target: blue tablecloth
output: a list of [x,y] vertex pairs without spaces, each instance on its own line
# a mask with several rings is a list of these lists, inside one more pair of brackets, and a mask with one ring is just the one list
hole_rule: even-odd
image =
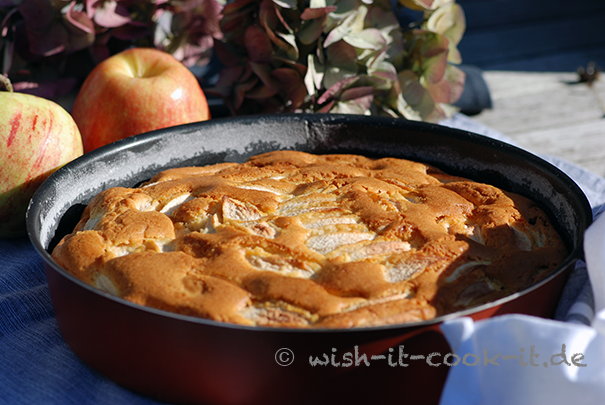
[[27,404],[72,404],[77,405],[156,404],[160,403],[131,392],[119,386],[88,367],[77,358],[64,341],[57,326],[42,265],[42,261],[27,237],[14,240],[0,240],[0,404],[14,405]]
[[[113,405],[120,404],[158,404],[158,402],[136,394],[119,386],[88,367],[75,356],[62,338],[56,322],[42,266],[42,261],[27,238],[13,240],[0,240],[0,405],[41,404]],[[545,157],[565,171],[580,184],[596,209],[605,201],[605,180],[557,158]],[[578,299],[590,301],[590,289],[587,283],[585,270],[580,265],[569,280],[557,312],[558,319],[565,320],[572,303]],[[505,140],[501,135],[485,128],[461,115],[443,124],[459,127]]]

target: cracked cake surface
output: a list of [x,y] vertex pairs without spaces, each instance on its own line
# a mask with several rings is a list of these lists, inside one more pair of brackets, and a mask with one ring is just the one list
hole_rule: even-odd
[[429,165],[396,158],[372,159],[356,155],[319,155],[290,151],[276,151],[251,157],[245,164],[222,163],[209,166],[180,168],[163,171],[138,188],[112,188],[99,193],[88,205],[73,232],[63,238],[51,254],[56,262],[76,277],[97,288],[140,305],[213,320],[246,325],[317,328],[351,328],[421,321],[493,301],[526,288],[551,274],[567,256],[567,249],[544,212],[531,200],[486,184],[448,175]]

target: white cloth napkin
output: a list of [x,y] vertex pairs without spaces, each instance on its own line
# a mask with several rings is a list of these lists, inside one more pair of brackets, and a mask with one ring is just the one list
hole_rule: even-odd
[[[541,156],[571,177],[583,190],[590,202],[596,219],[586,232],[584,245],[585,262],[579,260],[576,268],[571,274],[559,304],[557,320],[550,320],[524,315],[506,315],[476,322],[469,318],[461,318],[445,322],[441,327],[456,357],[442,354],[440,367],[451,367],[439,405],[468,404],[497,405],[540,404],[605,404],[605,214],[599,216],[605,208],[605,179],[555,156]],[[459,114],[440,124],[472,131],[513,144],[512,140],[496,131],[484,127],[463,115]],[[589,280],[585,280],[587,271]]]
[[[451,367],[441,399],[440,405],[467,404],[568,404],[572,403],[595,404],[605,403],[605,215],[600,215],[586,231],[584,246],[586,264],[594,295],[595,315],[590,326],[544,319],[522,315],[506,315],[476,322],[469,318],[461,318],[444,323],[441,328],[454,352],[462,360],[456,365]],[[451,356],[447,363],[454,363],[457,358]]]

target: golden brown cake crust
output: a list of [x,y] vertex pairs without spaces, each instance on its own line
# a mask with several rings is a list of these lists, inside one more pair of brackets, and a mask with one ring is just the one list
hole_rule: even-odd
[[448,175],[428,165],[394,158],[372,159],[355,155],[314,155],[302,152],[278,151],[252,157],[245,164],[225,163],[204,167],[190,167],[163,171],[139,188],[113,188],[98,194],[87,207],[73,233],[65,237],[51,254],[58,264],[88,284],[136,303],[182,314],[246,325],[347,328],[420,321],[489,302],[526,288],[550,274],[567,256],[566,248],[544,213],[533,201],[491,186]]

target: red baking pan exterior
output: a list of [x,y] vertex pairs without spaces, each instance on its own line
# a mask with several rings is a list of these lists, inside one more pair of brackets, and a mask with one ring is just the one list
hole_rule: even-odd
[[[389,118],[346,115],[298,114],[217,119],[161,130],[121,140],[87,154],[58,170],[38,189],[29,206],[27,223],[30,239],[42,257],[59,328],[68,345],[85,363],[127,388],[171,404],[334,404],[350,402],[437,404],[453,357],[439,326],[445,320],[466,315],[477,320],[511,312],[551,318],[570,269],[582,254],[583,233],[592,220],[590,205],[579,187],[564,173],[539,157],[510,145],[477,134],[436,125]],[[278,149],[292,149],[315,153],[353,153],[373,157],[398,157],[432,164],[451,174],[491,184],[533,199],[548,213],[569,248],[570,254],[553,275],[528,289],[495,302],[424,322],[368,328],[319,330],[252,327],[220,323],[142,307],[90,287],[61,269],[48,254],[60,239],[72,230],[86,204],[101,190],[115,186],[132,187],[152,177],[156,172],[173,167],[212,164],[225,161],[242,162],[252,155]]]

